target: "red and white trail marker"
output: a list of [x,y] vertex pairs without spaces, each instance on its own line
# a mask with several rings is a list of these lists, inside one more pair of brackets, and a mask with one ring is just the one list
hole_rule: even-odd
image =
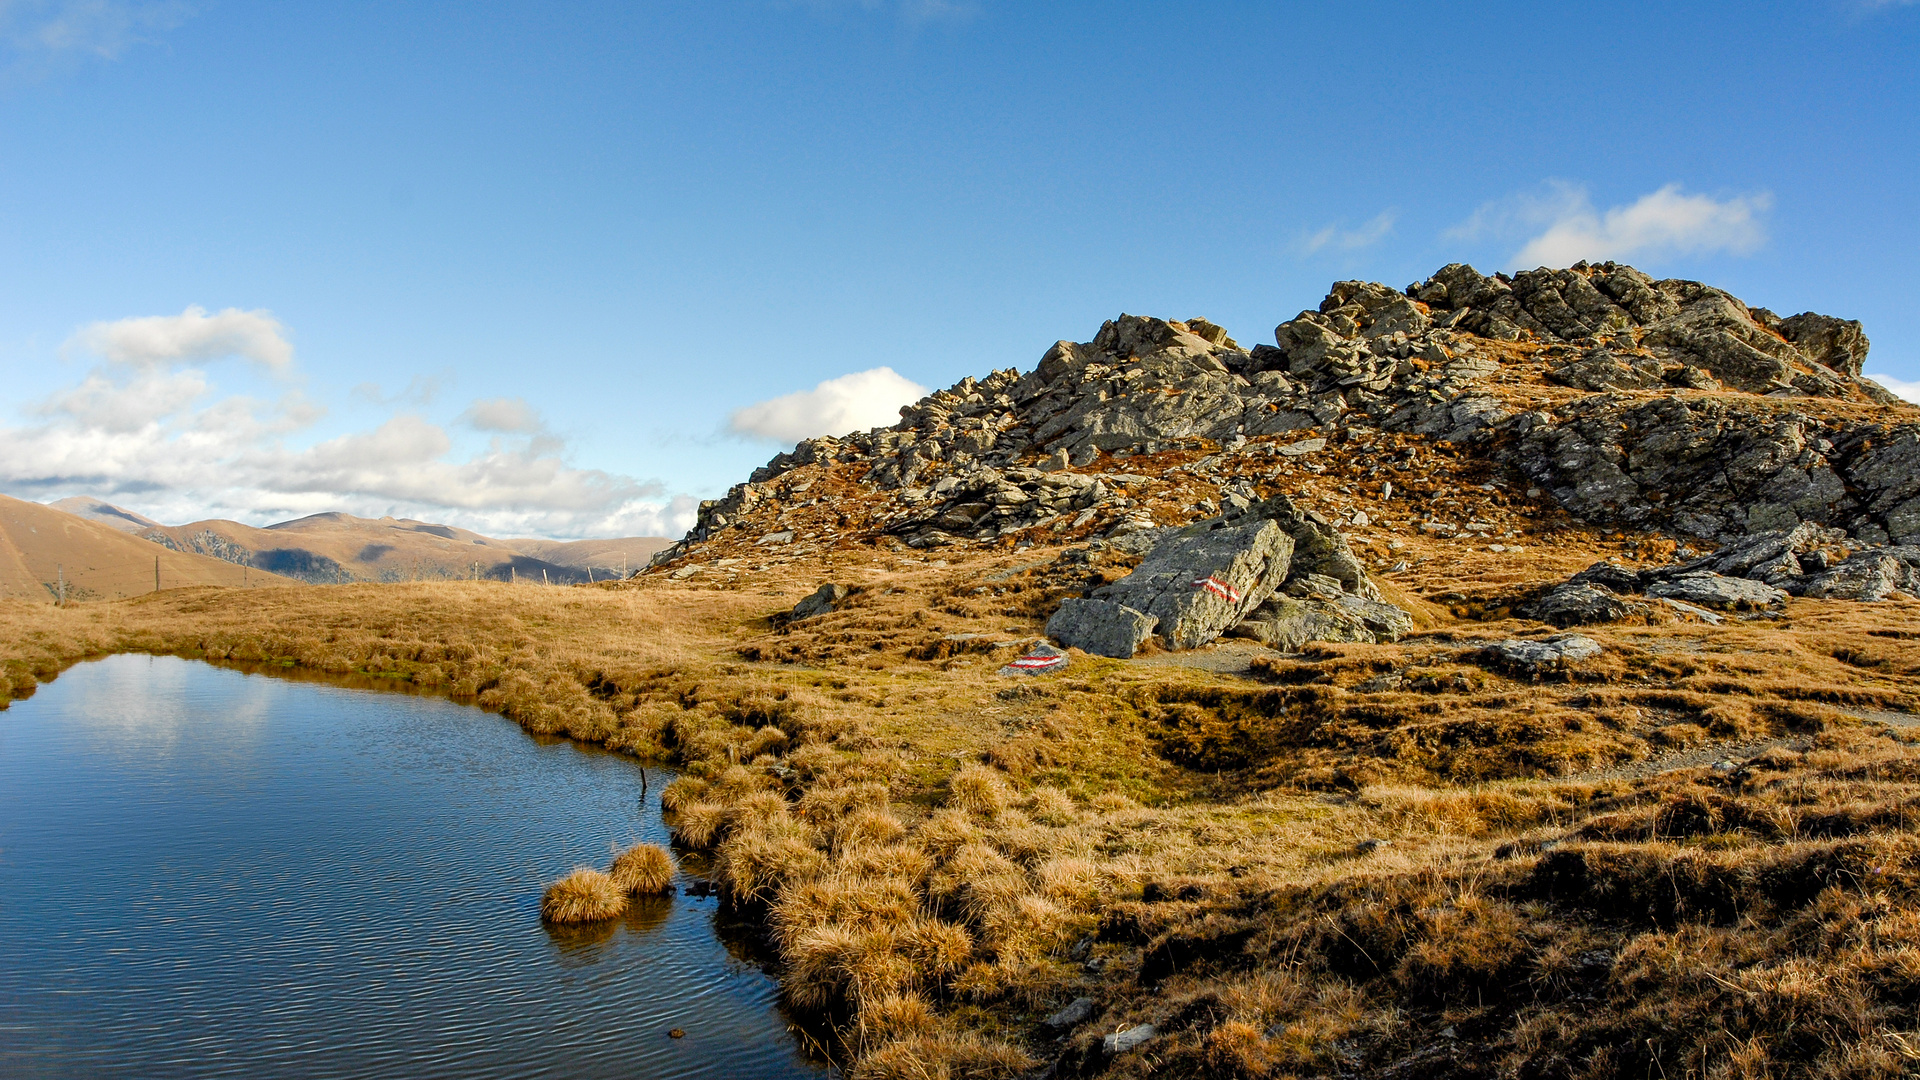
[[1195,580],[1191,585],[1196,589],[1203,589],[1233,604],[1239,604],[1242,599],[1242,594],[1225,583],[1220,581],[1215,577],[1211,575],[1203,579]]

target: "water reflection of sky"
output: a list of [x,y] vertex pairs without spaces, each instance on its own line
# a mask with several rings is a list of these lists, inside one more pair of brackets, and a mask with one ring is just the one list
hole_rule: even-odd
[[637,905],[626,918],[581,931],[543,928],[536,913],[541,885],[579,863],[604,864],[615,844],[666,837],[656,813],[640,807],[638,769],[628,760],[562,743],[542,746],[502,719],[436,699],[286,682],[169,658],[123,656],[78,666],[0,716],[0,1004],[0,1075],[558,1076],[771,1077],[819,1075],[796,1053],[769,979],[716,938],[714,901],[685,896]]

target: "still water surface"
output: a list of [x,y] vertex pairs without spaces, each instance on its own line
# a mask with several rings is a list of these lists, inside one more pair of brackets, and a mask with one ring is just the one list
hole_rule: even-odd
[[257,676],[168,657],[118,656],[77,666],[0,715],[0,1076],[818,1077],[777,1008],[774,984],[743,950],[747,935],[706,900],[682,894],[641,905],[624,919],[589,931],[549,931],[537,917],[542,885],[578,863],[606,864],[613,844],[666,840],[655,800],[640,801],[641,770],[629,760],[562,742],[538,743],[508,720],[438,699]]

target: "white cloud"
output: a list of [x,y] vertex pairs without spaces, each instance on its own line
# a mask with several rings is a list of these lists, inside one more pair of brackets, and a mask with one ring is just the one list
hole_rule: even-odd
[[1390,234],[1397,218],[1397,210],[1388,209],[1355,230],[1342,230],[1336,225],[1329,225],[1303,239],[1299,244],[1302,254],[1312,254],[1328,247],[1349,251],[1371,246]]
[[127,382],[116,382],[99,373],[89,375],[79,386],[56,394],[40,406],[39,413],[47,416],[64,415],[84,426],[115,433],[134,432],[186,407],[205,393],[209,385],[200,372],[145,371]]
[[1872,380],[1896,395],[1910,402],[1920,404],[1920,380],[1904,380],[1883,374],[1873,373],[1865,373],[1865,377]]
[[109,60],[117,59],[135,45],[154,41],[159,33],[176,27],[195,14],[192,6],[180,0],[0,0],[0,38],[18,52],[49,55],[83,53]]
[[[199,333],[201,315],[191,319],[130,319],[86,329],[75,339],[111,360],[28,410],[19,424],[0,423],[0,489],[20,497],[43,499],[94,493],[169,523],[223,516],[258,524],[324,511],[437,520],[497,535],[557,537],[682,534],[693,522],[696,504],[630,476],[574,466],[565,440],[548,433],[526,402],[510,398],[477,401],[461,419],[493,434],[478,447],[413,411],[398,412],[372,427],[313,442],[309,436],[325,411],[296,390],[271,401],[221,391],[212,375],[188,364],[188,358],[236,354],[275,364],[274,342],[285,344],[277,323],[240,321],[239,326],[271,326],[272,335]],[[289,349],[277,373],[295,376]]]
[[899,408],[925,396],[929,390],[894,372],[890,367],[881,367],[825,380],[811,390],[793,393],[739,409],[732,414],[730,426],[734,432],[788,444],[819,435],[837,435],[898,422]]
[[193,304],[177,316],[152,316],[93,323],[77,332],[67,343],[68,350],[81,349],[114,363],[143,367],[234,357],[247,358],[277,371],[290,367],[294,355],[282,325],[265,310],[243,311],[231,307],[210,315],[205,309]]
[[1470,219],[1448,232],[1449,238],[1471,240],[1529,235],[1524,244],[1509,262],[1515,267],[1566,266],[1578,261],[1618,260],[1709,252],[1752,253],[1767,240],[1762,218],[1771,205],[1771,197],[1764,193],[1716,199],[1708,195],[1684,194],[1679,184],[1668,184],[1628,204],[1597,211],[1585,187],[1552,180],[1539,191],[1483,204]]
[[460,417],[461,421],[480,431],[500,433],[535,433],[543,431],[545,426],[538,413],[523,399],[516,397],[476,400]]

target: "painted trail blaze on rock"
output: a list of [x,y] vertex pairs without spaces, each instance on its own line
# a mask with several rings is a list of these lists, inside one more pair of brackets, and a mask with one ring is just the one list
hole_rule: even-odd
[[1034,675],[1064,669],[1069,662],[1068,656],[1064,651],[1045,644],[1041,644],[1000,668],[997,673],[1003,675]]
[[1193,587],[1197,589],[1203,589],[1233,604],[1238,604],[1242,599],[1242,595],[1230,586],[1212,576],[1193,581]]

